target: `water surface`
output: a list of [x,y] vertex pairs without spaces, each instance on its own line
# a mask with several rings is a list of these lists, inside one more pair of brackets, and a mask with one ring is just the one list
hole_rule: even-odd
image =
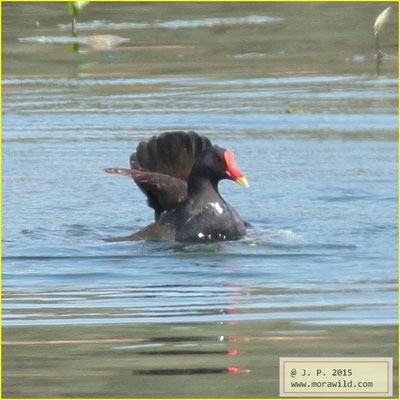
[[[130,39],[104,52],[82,45],[77,53],[69,53],[68,37],[68,17],[62,3],[3,3],[3,114],[2,155],[3,241],[2,246],[4,357],[3,394],[12,397],[272,397],[278,395],[278,356],[397,356],[397,147],[398,103],[396,11],[383,36],[384,58],[380,76],[375,75],[373,20],[389,3],[343,3],[295,3],[188,3],[168,5],[157,3],[92,3],[79,15],[79,35],[110,34]],[[253,227],[241,241],[206,244],[154,243],[104,243],[102,237],[128,235],[151,222],[153,213],[131,179],[104,174],[103,167],[127,167],[129,156],[140,140],[173,129],[194,130],[232,150],[251,187],[244,189],[228,181],[220,183],[223,195]],[[36,359],[18,370],[19,360]]]

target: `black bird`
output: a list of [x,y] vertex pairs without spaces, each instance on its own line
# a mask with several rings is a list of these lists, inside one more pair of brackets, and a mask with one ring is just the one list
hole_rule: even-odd
[[155,210],[155,222],[135,233],[130,236],[104,239],[108,241],[135,241],[139,240],[160,241],[174,240],[181,241],[211,241],[239,239],[246,234],[246,226],[251,225],[240,218],[237,212],[223,199],[218,190],[218,182],[223,179],[231,179],[243,186],[248,186],[247,180],[237,167],[232,152],[212,144],[209,139],[194,132],[173,131],[164,133],[158,136],[154,136],[148,141],[143,141],[138,144],[136,151],[130,156],[130,163],[131,169],[117,168],[106,168],[106,172],[132,177],[139,187],[147,197],[149,206]]

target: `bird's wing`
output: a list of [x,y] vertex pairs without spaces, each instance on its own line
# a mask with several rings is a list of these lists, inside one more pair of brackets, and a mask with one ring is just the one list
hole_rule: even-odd
[[156,219],[157,221],[163,211],[169,211],[173,209],[187,197],[187,185],[186,181],[167,175],[159,173],[140,170],[119,168],[108,168],[104,170],[108,173],[117,174],[129,177],[132,177],[139,187],[147,197],[149,206],[155,210],[156,214]]
[[201,136],[194,132],[173,131],[175,132],[166,132],[158,136],[153,136],[150,140],[140,142],[137,147],[136,152],[132,153],[130,160],[130,165],[132,169],[142,169],[153,172],[165,174],[182,180],[187,181],[194,163],[198,155],[204,151],[208,147],[212,146],[211,142],[208,138]]

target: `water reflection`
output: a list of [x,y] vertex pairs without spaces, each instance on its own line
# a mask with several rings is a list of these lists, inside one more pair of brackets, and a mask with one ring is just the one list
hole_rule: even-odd
[[[98,30],[102,29],[115,30],[148,29],[185,29],[190,28],[194,29],[199,28],[209,28],[227,25],[229,26],[236,25],[254,25],[270,23],[283,22],[285,18],[279,17],[274,17],[258,15],[250,15],[252,16],[240,17],[214,18],[183,20],[176,20],[160,22],[142,23],[125,22],[119,23],[104,21],[95,21],[83,23],[77,23],[77,29],[84,31],[87,30]],[[71,25],[65,24],[59,24],[58,27],[64,30],[69,30]]]
[[[68,44],[85,45],[90,46],[92,50],[99,51],[106,51],[111,50],[115,47],[121,44],[129,41],[130,39],[121,37],[114,35],[91,35],[93,36],[79,37],[67,37],[59,36],[53,37],[47,36],[19,38],[19,42],[30,43],[55,44]],[[73,50],[78,52],[79,48],[75,46]]]

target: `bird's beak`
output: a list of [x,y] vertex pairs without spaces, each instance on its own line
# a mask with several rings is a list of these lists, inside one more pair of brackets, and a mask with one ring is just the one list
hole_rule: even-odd
[[248,183],[247,179],[244,176],[237,178],[235,181],[239,184],[244,187],[248,187],[249,186]]
[[227,178],[233,180],[242,186],[247,187],[249,186],[247,180],[243,175],[236,165],[233,154],[230,150],[226,150],[224,153],[224,157],[227,168],[226,172]]

